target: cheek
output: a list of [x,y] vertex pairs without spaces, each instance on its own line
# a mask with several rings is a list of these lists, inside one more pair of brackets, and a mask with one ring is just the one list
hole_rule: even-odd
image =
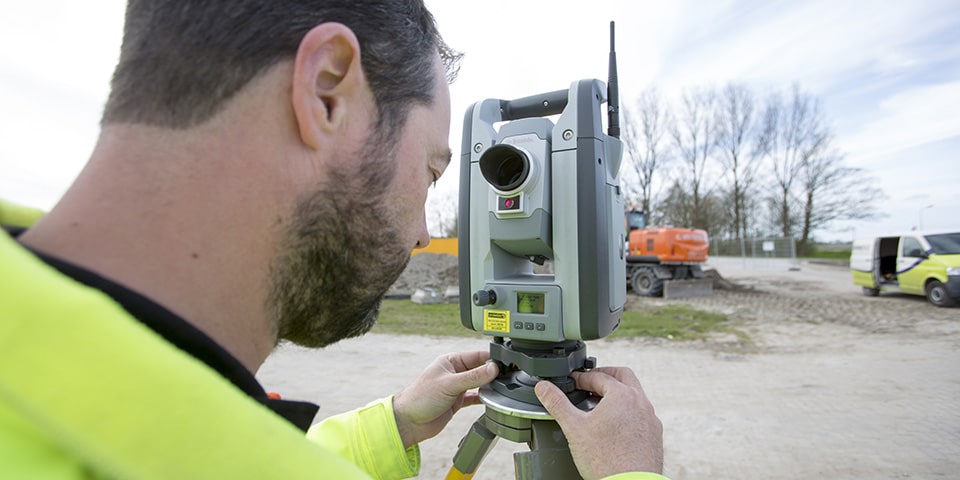
[[406,159],[400,163],[390,188],[393,192],[397,203],[395,207],[404,211],[404,217],[417,218],[422,217],[428,191],[432,177],[426,167],[420,162],[414,161],[421,156],[411,155],[407,152],[400,152]]
[[[390,192],[386,200],[391,204],[387,206],[394,214],[392,224],[399,228],[405,237],[405,240],[415,244],[422,231],[425,214],[425,204],[429,186],[433,179],[425,161],[425,149],[416,135],[406,135],[400,142],[396,155],[397,167],[393,180],[388,188]],[[411,125],[411,131],[416,133],[417,129]]]
[[410,179],[398,172],[396,180],[390,189],[390,193],[384,200],[387,204],[387,209],[391,214],[392,224],[401,230],[405,237],[415,239],[419,235],[425,212],[425,205],[427,193],[426,189],[423,185],[422,179]]

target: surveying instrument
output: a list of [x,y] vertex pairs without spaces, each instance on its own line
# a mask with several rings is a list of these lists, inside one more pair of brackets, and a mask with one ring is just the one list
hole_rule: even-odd
[[[500,376],[478,392],[486,410],[461,441],[447,479],[471,478],[498,438],[528,444],[530,451],[513,454],[517,479],[580,479],[565,436],[534,394],[534,386],[543,379],[555,383],[579,409],[590,411],[598,400],[588,392],[577,389],[570,372],[594,369],[597,360],[586,355],[585,341],[605,337],[619,327],[626,298],[624,203],[619,184],[622,144],[619,138],[618,92],[614,40],[614,21],[610,23],[609,83],[593,79],[574,81],[569,88],[513,100],[487,99],[470,106],[465,115],[461,159],[459,211],[459,274],[461,323],[466,327],[492,337],[490,357],[500,365]],[[551,261],[554,273],[534,273],[534,266]],[[602,104],[607,103],[607,133],[603,129]],[[546,117],[559,115],[555,123]]]

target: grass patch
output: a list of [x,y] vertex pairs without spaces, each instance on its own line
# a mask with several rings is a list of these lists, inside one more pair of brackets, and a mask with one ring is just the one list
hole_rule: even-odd
[[710,333],[732,333],[742,340],[748,340],[745,334],[726,325],[728,319],[726,315],[701,311],[685,305],[666,305],[624,312],[624,316],[620,326],[609,338],[651,337],[664,338],[672,340],[697,340],[706,338]]
[[852,248],[850,243],[816,243],[808,245],[808,253],[804,256],[805,258],[839,260],[849,260]]
[[847,249],[848,250],[818,250],[807,256],[804,258],[827,259],[836,259],[849,260],[851,254],[851,250]]
[[[676,340],[696,340],[705,338],[711,333],[731,333],[749,344],[749,339],[746,334],[727,325],[727,315],[701,311],[685,305],[667,305],[634,311],[626,311],[620,326],[609,338],[655,337]],[[447,304],[419,305],[407,300],[388,300],[383,301],[379,320],[372,331],[376,333],[391,334],[469,337],[479,338],[483,335],[461,326],[459,307],[457,303]]]

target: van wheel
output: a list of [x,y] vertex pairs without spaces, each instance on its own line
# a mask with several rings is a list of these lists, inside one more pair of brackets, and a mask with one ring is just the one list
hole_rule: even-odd
[[879,296],[879,289],[866,287],[862,287],[862,291],[863,295],[871,297],[875,297]]
[[926,284],[926,297],[931,303],[939,307],[948,307],[954,305],[955,301],[948,294],[944,284],[937,280],[932,280]]
[[631,279],[631,287],[635,293],[641,296],[661,296],[663,288],[663,281],[657,277],[652,269],[645,267],[639,267],[634,272]]

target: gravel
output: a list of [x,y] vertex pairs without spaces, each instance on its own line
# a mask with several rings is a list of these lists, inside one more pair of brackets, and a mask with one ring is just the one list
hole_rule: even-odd
[[[746,478],[780,479],[959,478],[960,462],[960,309],[935,308],[921,297],[884,294],[876,298],[863,297],[844,268],[787,261],[755,261],[718,258],[708,264],[745,289],[719,290],[711,297],[669,301],[728,314],[731,323],[751,336],[751,345],[722,334],[696,343],[648,339],[600,340],[588,343],[588,351],[603,365],[626,365],[638,374],[664,425],[665,474],[674,480]],[[282,344],[268,359],[257,375],[269,390],[281,392],[285,398],[310,400],[322,405],[318,420],[401,390],[435,357],[450,351],[487,349],[487,339],[378,335],[371,334],[315,351]],[[461,437],[483,410],[475,407],[457,414],[442,434],[422,444],[422,479],[444,478]],[[511,453],[528,447],[501,440],[482,464],[475,480],[514,478]],[[422,257],[414,256],[406,279],[446,282],[456,277],[453,258]],[[628,308],[669,302],[629,296]],[[437,277],[429,275],[427,264],[439,264]]]

